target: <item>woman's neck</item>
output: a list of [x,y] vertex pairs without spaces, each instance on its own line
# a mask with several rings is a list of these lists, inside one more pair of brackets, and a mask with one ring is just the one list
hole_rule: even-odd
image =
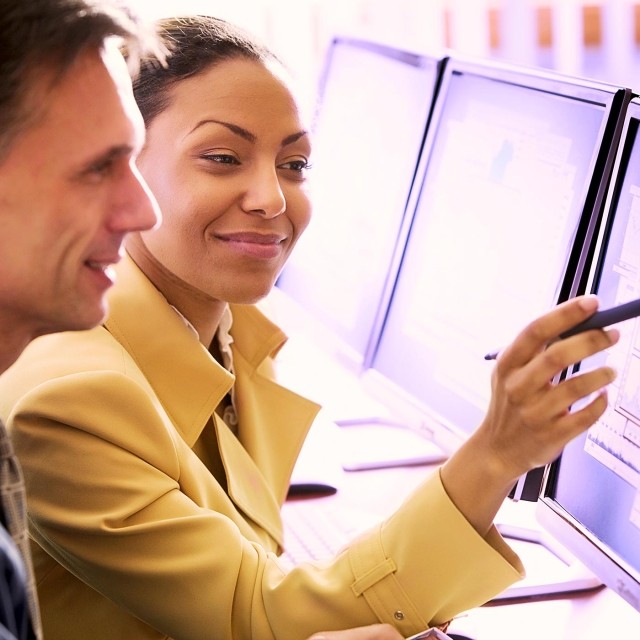
[[126,248],[131,257],[137,265],[168,301],[172,305],[190,322],[197,331],[200,341],[206,348],[210,347],[218,327],[227,303],[210,297],[183,280],[164,266],[149,250],[139,234],[132,234],[128,237]]

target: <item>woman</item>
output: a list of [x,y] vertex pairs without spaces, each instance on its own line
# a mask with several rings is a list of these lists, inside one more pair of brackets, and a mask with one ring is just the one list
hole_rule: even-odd
[[[568,440],[584,430],[603,412],[613,371],[603,367],[556,386],[548,382],[565,367],[616,342],[617,331],[592,331],[554,344],[558,334],[594,313],[598,301],[587,297],[561,306],[529,325],[496,362],[490,410],[475,434],[386,521],[356,541],[331,562],[284,571],[277,558],[283,544],[280,514],[294,462],[318,406],[282,388],[273,380],[272,359],[285,338],[252,304],[267,294],[311,215],[305,180],[311,154],[308,131],[281,66],[270,53],[222,21],[200,17],[164,21],[163,28],[175,47],[167,68],[144,64],[134,90],[147,127],[147,142],[139,160],[140,170],[158,199],[165,220],[159,228],[130,237],[110,300],[110,314],[103,327],[89,332],[40,339],[1,382],[2,417],[9,420],[26,475],[45,635],[50,640],[103,639],[304,638],[317,631],[389,623],[405,636],[447,621],[459,611],[481,604],[521,576],[523,566],[492,526],[493,517],[515,480],[528,469],[553,459]],[[567,406],[594,393],[582,410],[569,414]]]

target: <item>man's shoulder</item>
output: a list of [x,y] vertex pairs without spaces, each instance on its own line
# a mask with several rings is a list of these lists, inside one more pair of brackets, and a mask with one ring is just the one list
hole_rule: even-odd
[[102,326],[88,331],[64,332],[40,337],[33,341],[10,368],[0,376],[0,415],[6,418],[15,402],[35,388],[52,380],[95,372],[124,372],[126,353],[121,345]]
[[12,372],[23,370],[30,370],[32,374],[37,369],[49,376],[51,372],[57,372],[61,375],[70,374],[76,371],[82,371],[96,367],[104,368],[106,363],[117,362],[121,357],[122,347],[102,325],[91,330],[62,332],[39,337],[30,343],[12,367],[8,371],[8,375]]

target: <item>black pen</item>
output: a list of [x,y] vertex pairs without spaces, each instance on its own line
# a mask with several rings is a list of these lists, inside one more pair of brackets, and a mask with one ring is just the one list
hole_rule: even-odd
[[[640,315],[640,298],[602,311],[598,311],[584,321],[576,325],[570,329],[560,334],[559,339],[564,339],[588,330],[595,329],[599,329],[631,319]],[[500,350],[488,353],[484,357],[485,360],[495,360],[499,354]]]

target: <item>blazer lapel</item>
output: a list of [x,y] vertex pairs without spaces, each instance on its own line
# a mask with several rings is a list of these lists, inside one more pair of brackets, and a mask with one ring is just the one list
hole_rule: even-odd
[[280,508],[273,495],[272,488],[268,486],[263,475],[240,442],[223,421],[216,414],[215,419],[218,445],[227,480],[227,488],[229,496],[237,507],[252,520],[271,535],[282,548],[283,542],[283,531],[280,513]]

